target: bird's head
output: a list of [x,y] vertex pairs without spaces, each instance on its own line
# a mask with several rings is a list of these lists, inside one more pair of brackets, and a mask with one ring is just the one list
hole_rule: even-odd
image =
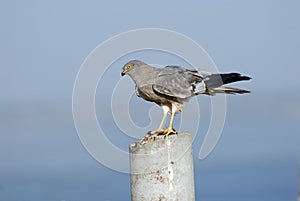
[[125,76],[124,75],[129,73],[136,68],[142,66],[142,65],[146,65],[147,64],[139,60],[132,60],[128,62],[123,66],[121,74],[121,76]]

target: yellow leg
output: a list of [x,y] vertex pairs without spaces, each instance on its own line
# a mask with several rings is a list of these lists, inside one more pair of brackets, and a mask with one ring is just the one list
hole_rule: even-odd
[[170,128],[172,129],[174,127],[172,127],[175,114],[176,113],[172,113],[171,115],[169,127]]
[[160,133],[164,132],[163,127],[165,120],[167,116],[168,110],[169,112],[169,107],[165,106],[162,106],[163,112],[164,112],[163,117],[158,129],[155,130],[151,132],[154,133]]
[[165,113],[164,113],[163,117],[158,129],[157,130],[161,131],[164,124],[165,120],[167,116],[167,112]]
[[174,115],[175,117],[175,111],[172,111],[169,125],[167,129],[165,131],[164,129],[164,134],[167,136],[171,134],[176,134],[176,131],[174,130],[172,124],[173,126]]

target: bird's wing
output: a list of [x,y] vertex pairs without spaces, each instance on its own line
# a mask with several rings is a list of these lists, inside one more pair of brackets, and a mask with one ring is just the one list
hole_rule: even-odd
[[201,76],[199,75],[197,71],[188,70],[178,66],[167,66],[160,70],[161,71],[155,79],[155,84],[153,84],[153,90],[157,93],[167,96],[175,98],[184,99],[188,98],[194,95],[194,85],[195,85],[203,80]]
[[141,97],[139,90],[137,86],[135,86],[135,91],[137,96],[140,97]]

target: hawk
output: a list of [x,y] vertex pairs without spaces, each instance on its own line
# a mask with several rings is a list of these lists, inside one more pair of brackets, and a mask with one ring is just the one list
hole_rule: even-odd
[[[149,65],[142,61],[138,60],[131,60],[123,66],[121,74],[122,76],[129,75],[136,85],[136,95],[147,101],[153,102],[162,107],[164,114],[158,129],[150,133],[161,134],[167,136],[171,134],[176,134],[176,132],[173,128],[173,121],[175,113],[182,112],[183,104],[189,100],[190,98],[199,94],[214,95],[218,93],[229,94],[239,94],[250,93],[250,91],[226,86],[223,86],[226,84],[239,81],[250,80],[250,77],[242,75],[239,73],[225,73],[221,74],[217,73],[211,73],[200,70],[192,70],[186,69],[180,66],[166,66],[162,68],[159,68]],[[163,129],[163,126],[168,113],[171,115],[170,121],[167,129]]]

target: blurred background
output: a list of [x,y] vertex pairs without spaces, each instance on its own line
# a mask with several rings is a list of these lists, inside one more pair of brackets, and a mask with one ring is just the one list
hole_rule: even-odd
[[[194,153],[196,199],[214,201],[224,200],[233,201],[247,200],[266,201],[278,201],[297,200],[298,191],[300,143],[300,87],[299,83],[300,63],[299,57],[300,41],[299,12],[300,2],[296,0],[251,0],[239,1],[235,0],[219,1],[119,1],[33,1],[12,0],[0,2],[1,29],[0,36],[0,70],[0,200],[7,201],[29,200],[58,201],[84,200],[103,201],[130,200],[130,175],[116,172],[103,166],[90,156],[79,140],[72,118],[72,92],[75,79],[81,64],[87,56],[98,44],[115,35],[132,29],[153,27],[170,29],[186,35],[201,45],[212,58],[221,72],[238,71],[254,77],[250,82],[237,84],[235,86],[251,90],[252,94],[240,96],[227,96],[227,116],[222,136],[214,151],[204,160],[198,160],[198,154],[209,119],[209,108],[202,108],[200,128],[193,145]],[[109,111],[102,106],[109,105],[110,91],[97,92],[97,113],[100,123],[106,125],[106,130],[114,133],[112,139],[115,144],[126,150],[129,144],[137,140],[125,136],[115,125]],[[149,63],[168,64],[184,64],[179,60],[169,60],[156,54],[141,52],[139,58]],[[116,83],[120,78],[120,70],[126,59],[133,59],[130,55],[111,67],[107,75]],[[141,126],[149,123],[147,112],[132,108],[131,113]],[[153,106],[133,96],[132,101],[141,108]],[[198,98],[200,106],[202,102],[205,107],[210,97],[203,96]],[[103,120],[101,116],[111,117]]]

